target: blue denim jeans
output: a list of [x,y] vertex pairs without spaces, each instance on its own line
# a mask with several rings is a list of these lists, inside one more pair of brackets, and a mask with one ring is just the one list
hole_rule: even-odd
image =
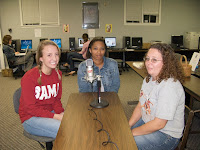
[[59,120],[58,120],[51,118],[35,117],[31,117],[31,118],[23,122],[23,124],[22,124],[25,130],[26,131],[31,134],[33,135],[49,137],[56,138],[58,130],[60,126],[61,121]]
[[[135,141],[139,150],[173,150],[178,146],[179,142],[180,139],[171,137],[171,136],[159,131],[157,131],[146,135],[136,136],[134,136]],[[141,119],[135,124],[135,125],[130,128],[132,129],[138,127],[146,123]]]
[[74,60],[73,62],[72,58],[84,59],[82,55],[83,54],[80,54],[76,52],[69,52],[71,53],[67,53],[67,62],[70,66],[70,71],[75,71],[74,64]]

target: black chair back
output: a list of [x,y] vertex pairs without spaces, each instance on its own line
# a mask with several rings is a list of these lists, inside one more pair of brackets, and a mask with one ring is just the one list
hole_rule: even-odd
[[20,102],[21,92],[21,88],[18,88],[15,92],[13,96],[13,101],[15,112],[18,114]]

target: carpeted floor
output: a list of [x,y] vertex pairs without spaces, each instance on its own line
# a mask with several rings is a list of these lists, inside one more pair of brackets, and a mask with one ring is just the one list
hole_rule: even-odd
[[[1,122],[0,125],[0,150],[37,150],[42,149],[38,143],[25,137],[23,134],[23,128],[20,122],[19,116],[14,112],[13,103],[13,94],[16,89],[20,87],[21,78],[15,79],[11,77],[3,77],[0,75],[0,112],[1,116],[0,117]],[[128,121],[130,117],[134,108],[134,105],[128,105],[127,102],[131,100],[137,101],[139,96],[139,91],[141,87],[142,82],[142,78],[129,68],[129,71],[123,72],[120,78],[121,84],[120,89],[118,94],[124,109]],[[78,92],[77,75],[73,76],[63,76],[63,88],[62,103],[64,108],[66,107],[67,101],[70,94],[73,93]],[[191,150],[200,148],[200,137],[198,136],[191,139],[190,143],[193,143],[189,145]],[[198,128],[200,125],[198,121]],[[193,149],[194,143],[196,143]]]

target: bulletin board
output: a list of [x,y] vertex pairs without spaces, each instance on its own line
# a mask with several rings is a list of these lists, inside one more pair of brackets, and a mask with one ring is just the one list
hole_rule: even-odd
[[83,19],[82,28],[85,29],[98,29],[99,27],[99,14],[98,3],[96,2],[83,2],[82,5],[82,13]]

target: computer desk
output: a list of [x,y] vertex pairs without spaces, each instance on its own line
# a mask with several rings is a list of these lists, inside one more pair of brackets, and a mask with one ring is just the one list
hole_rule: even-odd
[[[126,117],[121,103],[117,94],[113,92],[105,92],[101,94],[102,99],[109,101],[109,106],[101,109],[95,108],[91,111],[90,103],[92,101],[97,97],[97,93],[72,93],[69,98],[59,130],[53,146],[53,150],[117,150],[115,144],[109,143],[105,146],[102,145],[103,142],[108,140],[108,135],[110,136],[110,140],[116,144],[120,150],[137,150],[137,147]],[[109,133],[107,134],[105,131],[97,132],[101,128],[105,129]],[[96,117],[99,121],[95,120]]]
[[[192,108],[193,100],[193,98],[198,99],[196,100],[200,101],[200,78],[196,77],[192,75],[190,77],[186,77],[185,79],[185,83],[184,81],[183,85],[185,92],[187,92],[190,96],[190,108]],[[146,76],[144,69],[139,69],[134,66],[133,67],[133,62],[135,61],[127,61],[126,63],[139,75],[143,78],[147,77]]]

